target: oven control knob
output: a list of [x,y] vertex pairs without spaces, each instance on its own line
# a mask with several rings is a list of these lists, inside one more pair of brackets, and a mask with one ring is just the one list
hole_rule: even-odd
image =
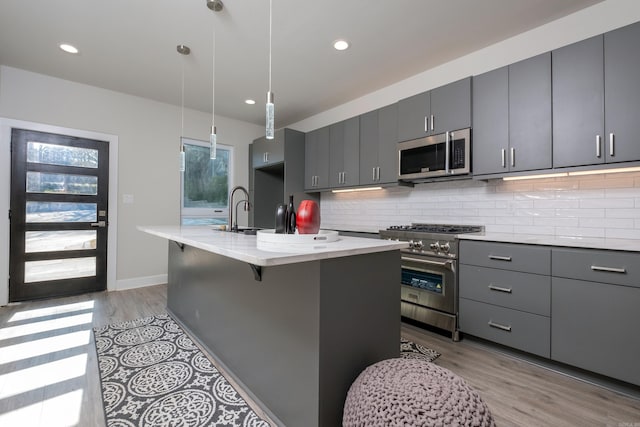
[[424,246],[422,241],[417,241],[413,242],[413,248],[418,249],[422,249],[423,247]]
[[432,243],[429,245],[431,249],[437,252],[441,251],[440,250],[440,245],[438,241],[434,242],[436,243]]
[[441,250],[445,253],[448,253],[450,251],[450,247],[449,242],[448,242],[441,246]]

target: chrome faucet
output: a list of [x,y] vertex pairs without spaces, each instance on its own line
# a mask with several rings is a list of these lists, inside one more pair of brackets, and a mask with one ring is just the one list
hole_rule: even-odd
[[[234,194],[237,190],[241,190],[246,196],[244,207],[244,211],[250,211],[249,196],[248,192],[243,186],[237,186],[232,189],[230,193],[228,203],[229,201],[228,225],[229,228],[228,231],[237,231],[238,227],[237,222],[237,217],[235,225],[233,222],[233,200]],[[236,218],[237,216],[237,211],[236,212]],[[235,208],[237,209],[237,204]]]

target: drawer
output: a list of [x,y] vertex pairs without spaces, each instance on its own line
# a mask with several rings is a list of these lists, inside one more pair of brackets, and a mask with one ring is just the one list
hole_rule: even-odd
[[561,277],[636,287],[640,287],[640,254],[627,252],[583,249],[552,249],[552,269],[554,277]]
[[459,247],[459,263],[464,264],[488,267],[546,275],[549,275],[551,270],[551,249],[543,246],[538,246],[491,242],[461,240]]
[[459,274],[459,293],[460,297],[488,303],[544,316],[550,316],[551,277],[541,275],[466,265],[460,265]]
[[547,358],[550,358],[550,318],[507,308],[461,298],[459,306],[459,325],[462,332]]

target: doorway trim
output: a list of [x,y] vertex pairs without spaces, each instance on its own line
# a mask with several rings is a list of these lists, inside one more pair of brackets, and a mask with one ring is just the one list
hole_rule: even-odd
[[107,291],[117,290],[116,278],[117,266],[117,228],[118,174],[118,136],[114,135],[62,127],[26,121],[0,118],[0,242],[6,242],[0,245],[0,306],[8,305],[9,291],[9,221],[8,214],[10,206],[11,158],[10,152],[11,128],[18,128],[51,133],[55,133],[83,138],[102,140],[109,142],[109,229],[107,241]]

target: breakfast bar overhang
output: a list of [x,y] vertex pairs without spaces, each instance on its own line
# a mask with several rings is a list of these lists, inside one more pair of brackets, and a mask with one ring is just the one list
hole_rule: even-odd
[[397,284],[400,278],[400,249],[406,247],[407,243],[343,236],[336,241],[293,252],[259,250],[256,244],[256,236],[213,230],[207,227],[138,227],[143,231],[169,240],[167,308],[171,315],[184,326],[275,421],[287,426],[341,426],[343,404],[350,385],[364,368],[378,361],[399,356],[400,330],[400,296]]

